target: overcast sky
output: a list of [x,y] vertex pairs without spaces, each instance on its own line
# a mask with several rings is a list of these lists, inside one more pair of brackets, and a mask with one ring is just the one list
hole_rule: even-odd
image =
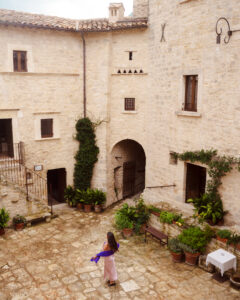
[[110,2],[123,2],[125,9],[125,16],[127,16],[132,12],[133,0],[120,0],[115,1],[107,0],[0,0],[0,8],[9,9],[20,11],[50,15],[63,17],[70,18],[85,19],[92,18],[99,18],[108,17],[108,7]]

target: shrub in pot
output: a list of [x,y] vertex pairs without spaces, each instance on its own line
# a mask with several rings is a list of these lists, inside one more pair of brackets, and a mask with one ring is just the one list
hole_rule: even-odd
[[173,238],[168,241],[168,248],[172,256],[173,261],[179,263],[177,262],[181,262],[183,258],[183,251],[182,249],[179,241],[178,238]]
[[76,189],[75,193],[75,197],[74,198],[76,203],[77,209],[81,210],[83,209],[84,199],[84,193],[86,192],[79,189]]
[[22,230],[25,226],[26,222],[26,218],[25,217],[18,214],[13,218],[12,222],[15,229],[16,230]]
[[216,234],[217,234],[217,240],[218,240],[224,243],[227,243],[228,240],[231,236],[231,232],[229,230],[225,229],[221,230],[218,230]]
[[84,211],[87,212],[91,212],[92,206],[94,203],[94,194],[93,189],[92,191],[89,187],[83,194],[84,204]]
[[106,201],[106,193],[105,193],[102,191],[98,189],[95,189],[94,192],[94,208],[95,212],[101,212],[102,208],[102,206]]
[[236,249],[240,250],[240,235],[236,234],[237,233],[232,233],[230,237],[228,238],[227,243],[229,245],[233,247],[234,247],[234,249],[238,248]]
[[121,211],[120,210],[115,213],[115,223],[118,229],[122,230],[125,237],[131,236],[133,231],[133,228],[134,224],[132,220],[130,220],[128,216]]
[[2,208],[0,211],[0,235],[3,235],[5,232],[4,228],[6,227],[9,220],[10,219],[8,211],[5,210],[5,208]]
[[68,185],[64,191],[64,198],[69,205],[70,207],[71,205],[71,207],[75,205],[76,202],[75,197],[75,191],[72,186]]
[[158,208],[152,205],[150,205],[149,204],[148,209],[150,213],[155,215],[159,217],[160,216],[161,210]]
[[133,216],[134,218],[134,228],[136,233],[144,233],[144,230],[148,221],[150,217],[150,213],[148,208],[145,204],[143,199],[141,198],[140,198],[137,203],[135,207],[135,212]]
[[197,227],[193,226],[183,230],[182,232],[178,237],[179,240],[181,244],[180,244],[185,254],[185,258],[186,258],[185,262],[190,265],[195,265],[200,254],[204,252],[207,244],[209,240],[209,238],[204,231]]

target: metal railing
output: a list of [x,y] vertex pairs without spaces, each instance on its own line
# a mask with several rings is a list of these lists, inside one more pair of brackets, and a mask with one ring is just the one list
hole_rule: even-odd
[[33,200],[42,200],[47,201],[47,180],[32,170],[28,168],[24,165],[24,146],[23,141],[19,143],[15,143],[7,147],[1,148],[0,155],[0,177],[18,186],[22,191],[26,193],[26,199],[28,200],[32,199]]

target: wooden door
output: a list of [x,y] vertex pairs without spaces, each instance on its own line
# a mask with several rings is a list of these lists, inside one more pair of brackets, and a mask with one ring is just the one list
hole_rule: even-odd
[[125,162],[123,165],[123,198],[134,195],[135,187],[135,179],[136,167],[136,163],[132,161],[133,162]]
[[187,168],[186,185],[186,196],[185,201],[186,201],[191,198],[199,198],[205,192],[206,180],[206,168],[205,168],[191,164],[187,164]]

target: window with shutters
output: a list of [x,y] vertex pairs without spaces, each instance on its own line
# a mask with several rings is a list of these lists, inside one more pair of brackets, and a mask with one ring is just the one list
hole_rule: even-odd
[[196,112],[197,110],[197,103],[198,85],[198,75],[188,75],[186,76],[185,77],[185,97],[184,110],[187,111],[191,111]]
[[53,137],[53,119],[41,119],[41,137],[44,138]]
[[14,72],[27,72],[27,52],[25,51],[18,51],[14,50],[13,53],[13,62]]
[[135,109],[135,98],[125,98],[125,111],[134,111]]

